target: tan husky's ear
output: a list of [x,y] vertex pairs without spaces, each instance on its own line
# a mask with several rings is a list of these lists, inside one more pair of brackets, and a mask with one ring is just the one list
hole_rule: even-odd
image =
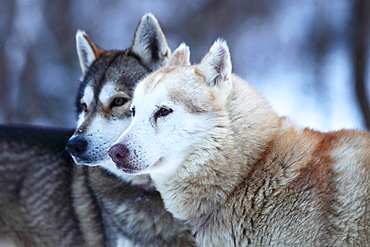
[[184,43],[182,43],[174,52],[168,62],[167,66],[189,66],[190,64],[190,50],[188,46]]
[[76,46],[77,52],[79,59],[80,65],[83,75],[85,75],[87,71],[90,66],[104,51],[99,48],[92,42],[84,31],[80,30],[78,30],[76,34]]
[[220,84],[229,79],[232,72],[232,68],[230,55],[228,47],[226,41],[221,39],[217,39],[214,43],[199,65],[204,74],[206,78],[206,82],[210,87],[216,86]]
[[166,65],[167,61],[170,56],[171,52],[170,48],[168,47],[166,39],[156,19],[152,14],[148,13],[143,16],[137,28],[135,35],[133,44],[131,49],[134,53],[140,57],[142,63],[150,69],[155,70]]

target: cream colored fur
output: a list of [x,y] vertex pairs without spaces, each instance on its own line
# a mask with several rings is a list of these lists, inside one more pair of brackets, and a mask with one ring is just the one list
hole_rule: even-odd
[[226,42],[220,40],[215,43],[199,65],[189,66],[189,49],[184,45],[175,51],[170,66],[153,73],[143,80],[136,88],[133,100],[134,117],[130,126],[115,143],[125,149],[125,155],[115,162],[126,172],[132,174],[150,174],[165,203],[166,208],[177,218],[188,221],[193,227],[198,246],[368,246],[370,237],[370,133],[352,130],[323,133],[295,125],[292,121],[275,113],[263,96],[242,79],[231,73],[231,60]]

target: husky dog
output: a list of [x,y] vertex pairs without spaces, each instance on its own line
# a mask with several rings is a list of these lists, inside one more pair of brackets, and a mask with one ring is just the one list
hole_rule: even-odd
[[[114,236],[121,236],[119,242],[123,245],[126,241],[139,246],[194,246],[194,240],[189,228],[165,210],[160,194],[154,188],[148,174],[136,177],[129,176],[117,168],[108,155],[108,150],[124,130],[128,127],[131,120],[130,108],[133,89],[137,82],[147,74],[165,65],[171,53],[159,24],[152,14],[145,14],[137,28],[132,47],[123,51],[106,51],[101,49],[91,41],[84,32],[78,31],[76,37],[77,51],[83,75],[77,99],[78,126],[74,134],[67,143],[67,149],[77,164],[89,166],[98,166],[85,169],[80,167],[77,171],[75,180],[82,184],[75,183],[73,192],[75,196],[75,208],[80,217],[85,214],[88,220],[90,207],[94,208],[94,203],[84,198],[91,191],[100,208],[106,235],[111,235],[110,239],[114,239]],[[88,221],[82,224],[87,230],[90,226]]]
[[175,52],[169,66],[147,76],[135,89],[132,106],[133,121],[130,126],[110,149],[109,153],[118,166],[128,174],[150,174],[156,187],[160,191],[167,209],[177,218],[191,222],[198,246],[368,246],[370,237],[370,135],[366,132],[347,130],[325,133],[298,126],[286,117],[280,117],[273,111],[264,97],[243,80],[233,74],[228,47],[224,41],[219,40],[214,43],[209,52],[198,65],[190,66],[188,49],[184,44]]
[[[70,156],[64,150],[69,138],[74,131],[50,128],[15,126],[0,126],[0,245],[49,247],[50,246],[152,246],[194,246],[194,240],[190,233],[189,229],[165,210],[159,194],[146,178],[136,181],[147,181],[142,185],[133,185],[121,178],[97,167],[76,167]],[[119,52],[106,52],[96,47],[82,31],[77,33],[79,43],[97,52],[95,59],[91,57],[92,53],[85,53],[83,49],[79,50],[81,58],[88,57],[81,62],[91,62],[91,64],[81,64],[85,76],[78,99],[79,112],[86,106],[79,99],[87,100],[83,92],[92,80],[114,79],[114,72],[118,76],[124,69],[128,73],[118,79],[122,80],[119,88],[127,89],[126,93],[130,96],[132,87],[141,76],[161,65],[165,59],[159,52],[158,45],[163,43],[163,35],[153,15],[145,15],[137,30],[134,46],[136,53],[133,48]],[[122,123],[128,113],[122,108],[122,115],[116,110],[113,114],[119,118],[111,119]],[[77,145],[69,142],[69,148],[82,148]],[[118,137],[106,136],[111,143]],[[118,241],[117,235],[127,236]],[[139,42],[146,35],[146,42]],[[85,107],[94,107],[93,102]],[[96,133],[97,140],[102,137]],[[119,105],[119,100],[115,100],[115,104]],[[123,93],[117,90],[118,94]]]
[[[74,166],[69,155],[65,151],[65,145],[74,130],[64,130],[49,128],[18,126],[0,126],[0,224],[1,246],[4,246],[4,238],[11,240],[15,246],[35,246],[39,247],[58,246],[87,246],[83,239],[77,216],[72,203],[72,177]],[[102,238],[103,228],[90,228],[90,232],[95,235],[95,240]]]

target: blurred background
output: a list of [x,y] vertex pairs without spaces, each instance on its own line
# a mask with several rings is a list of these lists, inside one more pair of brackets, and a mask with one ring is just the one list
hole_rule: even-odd
[[362,129],[370,127],[369,98],[370,91],[369,14],[370,0],[258,0],[205,0],[191,1],[169,0],[120,0],[63,0],[57,1],[35,0],[1,0],[0,5],[0,124],[33,124],[60,127],[75,127],[74,101],[81,73],[75,47],[75,34],[78,29],[83,29],[97,45],[104,49],[125,49],[131,45],[137,24],[145,13],[152,12],[158,20],[173,51],[182,41],[190,46],[192,63],[199,62],[217,37],[227,39],[231,53],[234,73],[244,78],[265,95],[279,114],[288,116],[300,124],[323,131],[344,128],[357,128]]

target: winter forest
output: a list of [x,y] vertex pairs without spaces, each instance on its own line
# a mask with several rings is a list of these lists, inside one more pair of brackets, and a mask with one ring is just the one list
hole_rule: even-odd
[[0,4],[0,124],[28,124],[75,128],[74,104],[81,73],[75,47],[75,34],[78,29],[84,30],[97,45],[106,50],[127,48],[131,45],[136,26],[143,15],[149,11],[157,17],[172,50],[183,42],[190,46],[192,62],[197,63],[208,50],[214,40],[220,37],[226,39],[230,48],[234,73],[244,78],[265,95],[278,114],[288,116],[301,125],[324,131],[345,128],[370,128],[369,96],[370,92],[370,28],[370,0],[277,0],[273,1],[227,0],[172,1],[168,0],[145,1],[123,0],[64,0],[57,1],[35,0],[2,0]]

